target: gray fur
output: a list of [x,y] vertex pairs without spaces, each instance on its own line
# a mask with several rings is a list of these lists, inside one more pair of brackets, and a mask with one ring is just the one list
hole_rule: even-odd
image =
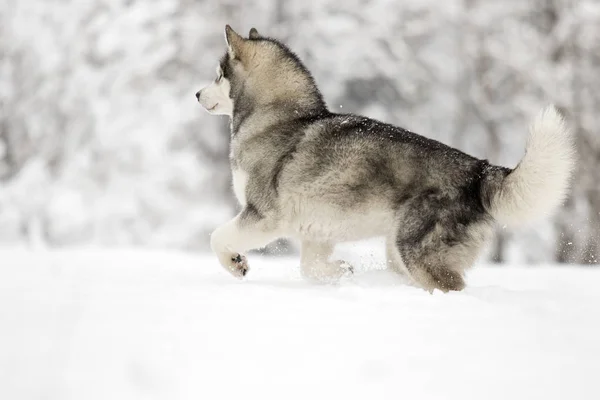
[[233,103],[231,119],[231,163],[234,173],[243,173],[243,187],[235,182],[243,209],[236,218],[215,231],[211,243],[222,264],[236,276],[245,275],[247,264],[240,273],[238,255],[249,249],[262,246],[283,235],[302,240],[302,269],[307,277],[334,281],[348,269],[343,263],[327,260],[336,242],[383,236],[387,238],[388,262],[395,271],[408,273],[415,283],[429,290],[461,290],[464,286],[463,271],[472,265],[491,232],[494,220],[490,212],[492,199],[511,169],[495,166],[438,142],[394,126],[361,116],[333,113],[329,111],[310,73],[293,53],[279,41],[261,36],[253,29],[248,40],[227,29],[229,50],[220,63],[223,76],[231,85],[229,96]]

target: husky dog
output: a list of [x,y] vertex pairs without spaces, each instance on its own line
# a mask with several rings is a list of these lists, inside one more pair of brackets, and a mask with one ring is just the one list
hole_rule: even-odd
[[219,64],[215,81],[195,94],[198,101],[211,114],[229,115],[231,122],[231,163],[234,192],[242,207],[241,213],[212,232],[211,246],[223,267],[239,279],[249,271],[245,251],[262,247],[280,237],[293,237],[301,240],[301,272],[308,279],[331,282],[353,271],[347,263],[330,259],[335,243],[379,236],[385,236],[389,268],[409,277],[413,283],[427,290],[460,290],[464,288],[464,271],[474,263],[482,247],[491,236],[494,223],[519,224],[547,214],[565,199],[574,165],[573,140],[560,115],[553,107],[546,108],[533,121],[524,159],[513,169],[496,166],[438,142],[398,127],[361,116],[330,112],[312,76],[297,56],[279,41],[261,35],[253,28],[246,39],[226,25],[225,34],[227,49]]

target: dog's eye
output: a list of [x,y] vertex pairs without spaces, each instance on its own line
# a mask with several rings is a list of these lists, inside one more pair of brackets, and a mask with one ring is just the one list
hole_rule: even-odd
[[216,83],[220,83],[223,77],[223,75],[219,75],[216,80]]

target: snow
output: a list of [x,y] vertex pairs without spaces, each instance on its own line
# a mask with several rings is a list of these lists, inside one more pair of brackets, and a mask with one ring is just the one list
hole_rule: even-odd
[[400,278],[384,270],[380,254],[338,250],[358,268],[355,276],[336,285],[315,285],[301,280],[297,259],[264,258],[250,254],[251,271],[244,281],[235,280],[222,269],[212,255],[142,250],[72,250],[32,251],[9,249],[0,250],[0,396],[4,399],[322,399],[599,399],[600,389],[596,382],[600,357],[600,270],[574,267],[477,267],[468,274],[468,288],[462,293],[429,293],[404,284]]

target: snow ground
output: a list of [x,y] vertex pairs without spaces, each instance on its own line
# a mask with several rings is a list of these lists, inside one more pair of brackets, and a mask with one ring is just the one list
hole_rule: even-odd
[[0,399],[262,399],[599,399],[600,343],[600,270],[572,267],[478,267],[469,274],[467,290],[458,294],[429,293],[403,284],[399,278],[381,268],[380,254],[353,255],[357,275],[335,286],[312,285],[301,280],[296,259],[249,258],[252,270],[245,281],[237,281],[221,270],[213,256],[167,252],[78,250],[43,252],[1,250],[0,255]]

